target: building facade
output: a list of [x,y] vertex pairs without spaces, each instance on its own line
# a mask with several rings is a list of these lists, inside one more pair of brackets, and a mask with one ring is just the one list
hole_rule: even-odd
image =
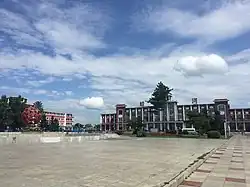
[[58,120],[59,124],[60,127],[66,130],[67,129],[71,129],[73,125],[73,118],[74,118],[72,114],[65,113],[53,112],[49,111],[45,111],[46,118],[50,124],[52,118],[53,116],[53,118]]
[[179,105],[177,101],[168,101],[164,109],[160,111],[155,111],[152,106],[144,106],[143,102],[140,103],[140,106],[136,107],[132,107],[128,108],[125,104],[117,104],[116,109],[114,113],[106,114],[101,114],[100,119],[101,127],[100,127],[102,131],[127,130],[127,126],[129,121],[136,118],[141,118],[141,119],[145,125],[145,130],[150,131],[162,131],[164,132],[169,131],[176,130],[180,128],[186,127],[185,121],[188,121],[188,117],[187,115],[189,111],[195,111],[200,112],[206,109],[209,115],[214,115],[216,110],[218,111],[227,124],[230,125],[231,131],[236,131],[242,128],[247,131],[250,131],[250,108],[230,108],[229,101],[228,99],[215,99],[212,103],[204,104],[197,104],[197,98],[192,98],[192,104],[188,105]]

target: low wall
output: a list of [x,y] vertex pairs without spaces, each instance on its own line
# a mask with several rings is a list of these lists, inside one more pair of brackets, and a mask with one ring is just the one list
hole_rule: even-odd
[[13,137],[16,137],[16,142],[14,143],[51,143],[70,142],[76,142],[91,141],[95,141],[111,139],[119,138],[120,136],[116,134],[89,134],[77,136],[67,136],[66,137],[64,133],[47,133],[35,134],[29,133],[31,134],[21,133],[10,133],[5,132],[0,134],[0,145],[13,143]]

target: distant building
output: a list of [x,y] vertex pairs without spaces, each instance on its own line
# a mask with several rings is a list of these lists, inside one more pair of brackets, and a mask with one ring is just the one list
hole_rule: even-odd
[[50,124],[52,117],[52,116],[59,121],[59,126],[66,130],[67,129],[71,129],[73,125],[73,118],[74,118],[72,114],[65,113],[53,112],[49,111],[45,111],[46,118]]
[[140,106],[127,108],[125,104],[116,104],[116,110],[114,113],[106,114],[101,114],[100,118],[101,128],[102,132],[103,131],[126,130],[128,122],[132,119],[140,117],[146,126],[145,129],[150,131],[153,130],[163,131],[172,130],[177,130],[177,128],[181,128],[186,127],[185,121],[187,121],[188,117],[187,115],[189,111],[195,111],[200,112],[205,109],[206,109],[209,115],[214,115],[215,111],[219,111],[224,120],[230,125],[231,131],[238,130],[242,128],[247,131],[250,131],[250,108],[230,108],[229,101],[228,99],[216,99],[211,103],[198,104],[197,98],[192,98],[192,104],[186,105],[181,105],[176,101],[169,101],[163,110],[159,112],[155,111],[152,106],[144,106],[144,104],[140,103]]

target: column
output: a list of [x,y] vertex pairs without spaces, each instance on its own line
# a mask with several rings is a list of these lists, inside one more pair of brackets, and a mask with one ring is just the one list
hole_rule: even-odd
[[183,121],[183,128],[186,128],[186,125]]
[[155,114],[153,112],[153,128],[155,129],[156,128],[155,119]]
[[175,121],[179,120],[178,119],[178,114],[177,103],[175,103],[174,106],[174,111]]
[[235,123],[236,127],[236,131],[238,131],[238,127],[237,118],[236,110],[234,110]]
[[185,111],[184,104],[182,107],[183,119],[184,122],[186,120]]
[[244,131],[246,131],[245,117],[244,113],[244,109],[242,109],[242,111],[243,123]]
[[137,108],[135,108],[135,115],[136,119],[138,115],[137,112]]
[[143,122],[144,118],[144,111],[143,107],[141,108],[142,112],[141,115],[142,113],[142,119],[141,119]]
[[164,111],[160,110],[160,122],[164,121],[163,120],[163,112]]
[[130,107],[129,112],[129,120],[133,119],[132,118],[132,109]]
[[169,110],[168,103],[166,103],[166,109],[167,121],[168,122],[170,118],[169,117]]
[[155,114],[153,112],[153,122],[155,122]]
[[106,131],[106,127],[107,119],[106,120],[107,116],[108,115],[104,115],[104,123],[105,121],[104,126],[104,131]]
[[160,110],[160,131],[164,130],[163,129],[162,126],[163,116],[163,112],[164,111]]

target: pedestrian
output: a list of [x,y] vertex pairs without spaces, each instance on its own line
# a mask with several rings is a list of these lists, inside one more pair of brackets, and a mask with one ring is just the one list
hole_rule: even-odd
[[12,143],[16,143],[16,137],[12,137]]

